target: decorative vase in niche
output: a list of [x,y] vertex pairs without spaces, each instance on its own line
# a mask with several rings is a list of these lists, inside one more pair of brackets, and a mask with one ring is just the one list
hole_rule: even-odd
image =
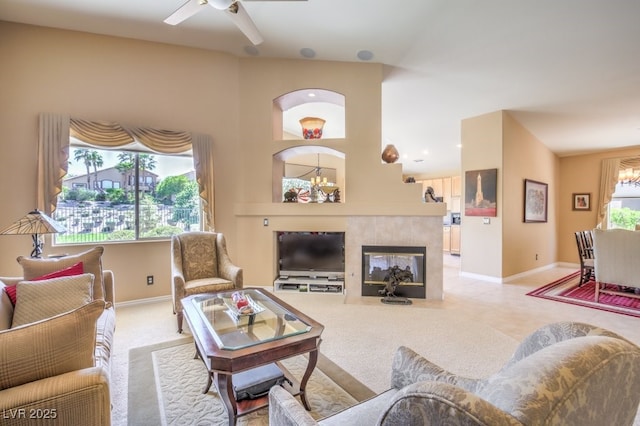
[[302,133],[304,139],[319,139],[322,137],[323,127],[325,123],[324,119],[316,117],[306,117],[299,120],[302,127]]
[[383,150],[381,156],[382,160],[386,163],[395,163],[399,158],[399,153],[395,146],[392,144],[388,144]]

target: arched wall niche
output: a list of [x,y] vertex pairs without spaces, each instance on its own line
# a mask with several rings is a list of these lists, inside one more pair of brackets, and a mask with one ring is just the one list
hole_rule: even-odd
[[326,121],[323,130],[323,139],[342,139],[346,137],[345,122],[345,95],[329,90],[317,88],[307,88],[290,92],[282,95],[273,100],[273,140],[303,140],[302,129],[299,120],[307,116],[318,117]]
[[[341,203],[345,201],[345,161],[346,155],[342,152],[325,146],[309,145],[288,148],[273,155],[272,174],[272,186],[273,190],[272,199],[273,203],[281,203],[283,200],[283,179],[286,177],[291,178],[296,177],[302,180],[307,181],[316,176],[316,169],[320,167],[320,173],[322,177],[327,177],[329,181],[340,188]],[[288,171],[292,176],[287,176]]]

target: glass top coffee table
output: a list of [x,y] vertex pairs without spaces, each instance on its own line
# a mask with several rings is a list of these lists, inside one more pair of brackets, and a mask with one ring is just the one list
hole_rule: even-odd
[[310,410],[305,391],[306,385],[317,362],[321,334],[324,326],[279,299],[267,290],[256,288],[247,288],[240,291],[249,303],[244,307],[237,309],[232,296],[234,291],[193,295],[183,299],[184,316],[192,332],[197,352],[207,368],[209,379],[203,393],[207,392],[214,382],[229,416],[229,425],[235,425],[237,418],[268,405],[268,395],[259,398],[237,401],[234,395],[232,378],[234,374],[292,357],[308,353],[308,365],[300,382],[280,365],[288,380],[283,386],[294,395],[299,395],[306,409]]

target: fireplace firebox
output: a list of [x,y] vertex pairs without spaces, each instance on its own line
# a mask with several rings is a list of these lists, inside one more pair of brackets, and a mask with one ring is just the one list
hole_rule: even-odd
[[384,289],[392,270],[400,270],[405,272],[406,279],[399,283],[395,291],[396,296],[411,298],[426,298],[426,247],[404,246],[362,246],[362,296],[379,296],[384,295]]

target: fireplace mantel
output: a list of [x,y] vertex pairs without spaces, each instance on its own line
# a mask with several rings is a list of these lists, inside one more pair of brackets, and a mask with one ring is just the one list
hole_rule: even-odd
[[383,199],[379,202],[371,203],[249,203],[235,205],[235,216],[258,216],[262,217],[271,216],[436,216],[442,218],[446,213],[446,203],[393,203],[385,204]]

